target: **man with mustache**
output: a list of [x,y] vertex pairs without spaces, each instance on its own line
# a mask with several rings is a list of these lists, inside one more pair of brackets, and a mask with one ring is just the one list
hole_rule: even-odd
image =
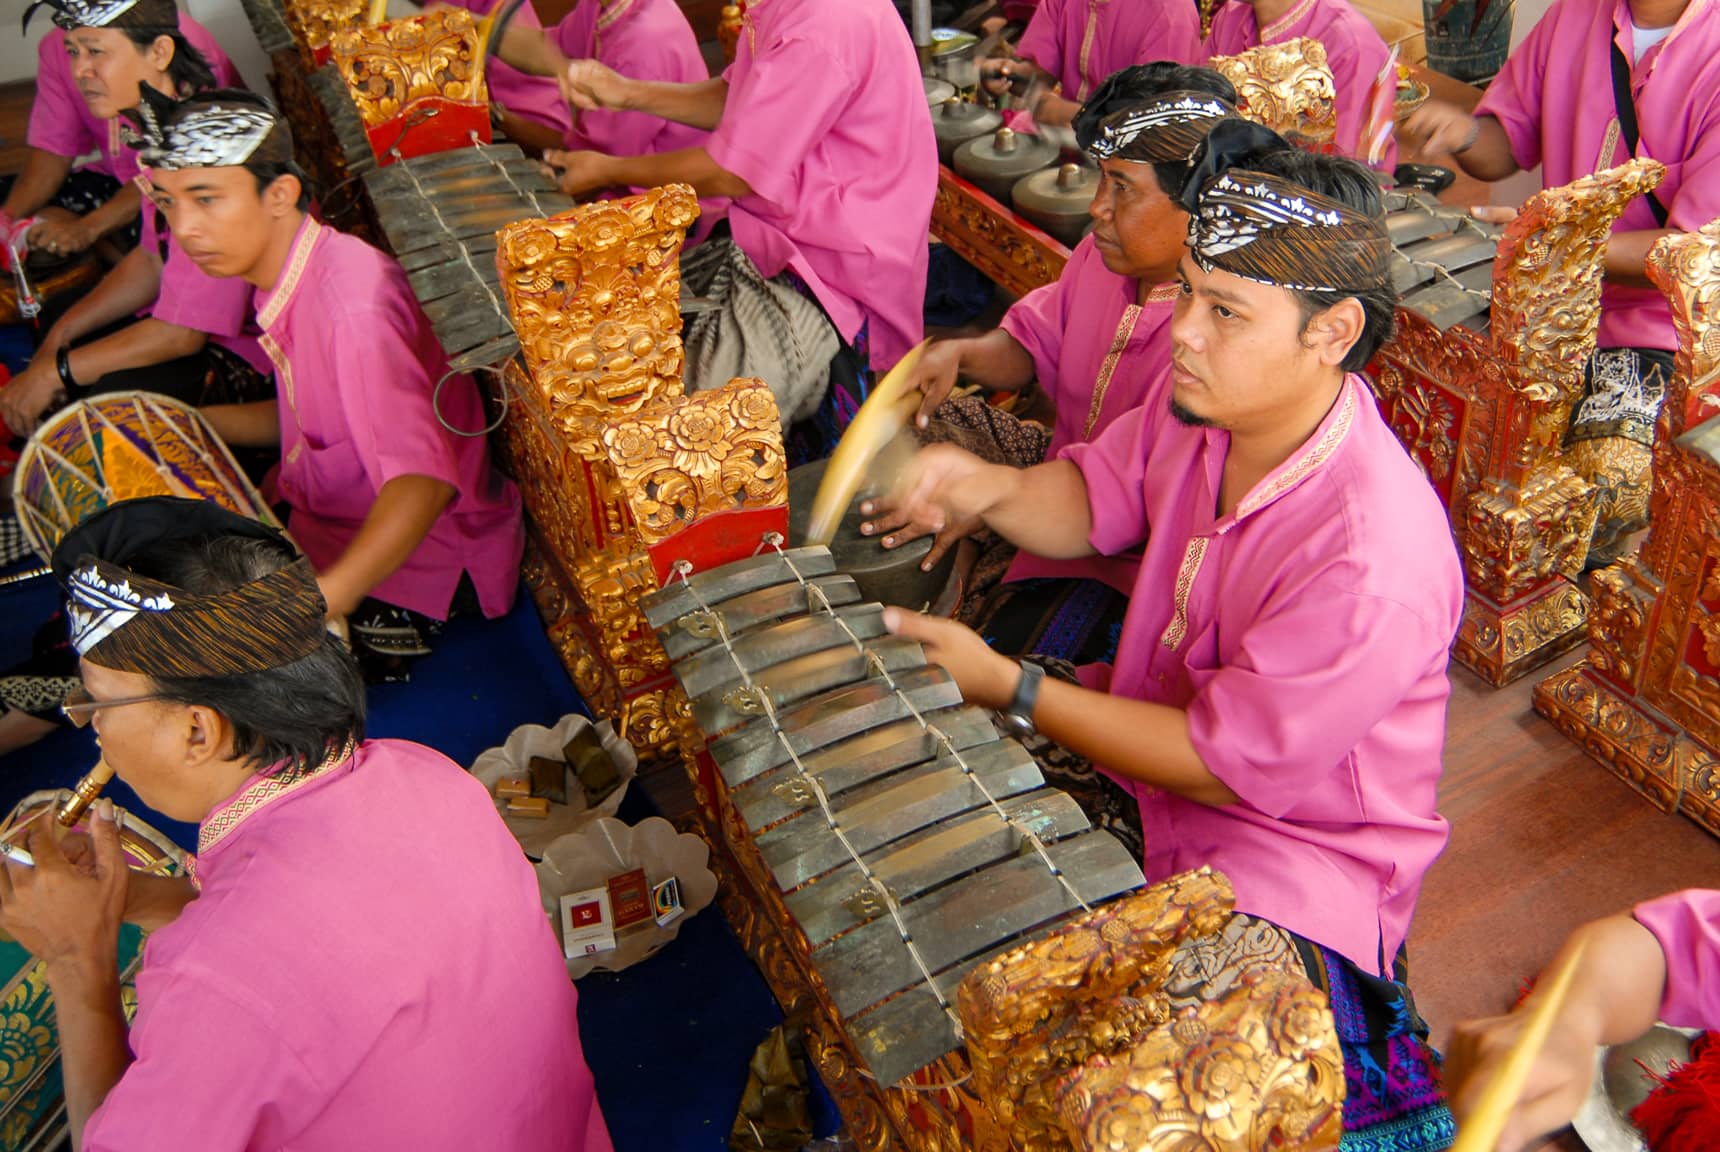
[[1095,440],[1028,470],[989,464],[950,446],[929,447],[886,513],[932,523],[973,517],[1027,551],[1060,559],[1144,549],[1114,666],[1090,668],[1077,685],[995,652],[962,624],[889,609],[885,622],[950,672],[968,701],[1004,712],[1001,724],[1026,738],[1054,783],[1093,770],[1136,806],[1148,881],[1210,865],[1234,886],[1236,917],[1189,965],[1193,997],[1274,959],[1296,958],[1330,997],[1348,1074],[1345,1136],[1393,1141],[1394,1148],[1447,1148],[1454,1134],[1425,1032],[1404,983],[1404,946],[1423,876],[1446,842],[1448,826],[1435,809],[1449,691],[1447,650],[1461,617],[1462,577],[1447,518],[1428,483],[1384,422],[1359,371],[1392,329],[1391,249],[1373,176],[1351,161],[1299,152],[1256,124],[1229,120],[1207,134],[1184,196],[1192,217],[1171,329],[1175,367],[1169,378]]
[[[1170,368],[1170,318],[1189,219],[1180,202],[1190,154],[1212,125],[1235,115],[1233,86],[1216,72],[1162,60],[1124,70],[1107,80],[1076,119],[1077,132],[1102,177],[1089,210],[1096,224],[1077,247],[1057,282],[1031,292],[1008,311],[999,328],[978,337],[940,341],[927,349],[917,369],[922,436],[966,445],[995,461],[1026,467],[1054,457],[1066,445],[1090,441],[1158,385]],[[1110,659],[1138,556],[1046,560],[989,536],[958,613],[1001,652],[1033,652],[1083,663]],[[946,402],[958,378],[990,392],[1014,391],[1036,381],[1057,410],[1053,429],[1016,419],[976,397]],[[929,569],[947,548],[978,525],[946,523],[924,565]],[[886,549],[923,536],[925,526],[909,524],[882,537]]]

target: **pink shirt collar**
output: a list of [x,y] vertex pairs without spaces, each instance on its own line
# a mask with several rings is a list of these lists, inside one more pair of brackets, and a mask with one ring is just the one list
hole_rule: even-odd
[[[1691,0],[1674,25],[1671,33],[1645,53],[1642,60],[1633,67],[1633,74],[1645,79],[1651,74],[1668,46],[1682,35],[1703,14],[1711,0]],[[1628,0],[1617,0],[1613,13],[1613,21],[1616,32],[1615,41],[1625,53],[1627,60],[1633,59],[1632,46],[1632,23]]]
[[196,856],[187,855],[186,871],[193,884],[200,889],[199,864],[231,837],[233,833],[259,812],[308,787],[331,777],[333,770],[344,765],[355,756],[359,745],[351,741],[333,751],[318,764],[300,773],[282,772],[277,764],[267,772],[255,775],[232,795],[212,809],[199,826]]
[[273,289],[266,292],[259,290],[257,297],[257,318],[259,326],[266,330],[274,324],[295,295],[323,226],[307,213],[303,218],[283,266],[282,272]]
[[[1197,527],[1204,519],[1209,525],[1199,535],[1222,535],[1274,503],[1312,477],[1337,453],[1351,429],[1359,402],[1358,389],[1363,386],[1355,374],[1346,374],[1339,393],[1320,425],[1298,450],[1254,486],[1228,515],[1217,517],[1211,508],[1197,511]],[[1215,449],[1228,450],[1228,433],[1210,429],[1206,433],[1209,454]],[[1223,451],[1216,455],[1217,466],[1222,469]]]

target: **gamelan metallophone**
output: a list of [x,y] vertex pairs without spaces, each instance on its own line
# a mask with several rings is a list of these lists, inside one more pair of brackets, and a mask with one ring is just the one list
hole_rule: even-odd
[[885,634],[881,604],[867,602],[822,546],[783,550],[778,543],[753,557],[690,575],[683,569],[641,604],[685,691],[740,835],[751,839],[801,937],[789,943],[807,960],[860,1056],[881,1085],[891,1085],[963,1045],[953,1003],[960,979],[982,961],[1144,881],[1139,864],[1112,835],[1095,829],[1070,797],[1049,786],[1023,745],[999,734],[988,711],[963,704],[956,682],[912,641]]
[[1460,324],[1483,334],[1488,331],[1494,260],[1501,229],[1476,220],[1468,211],[1439,204],[1430,194],[1412,189],[1390,189],[1383,193],[1388,231],[1394,248],[1391,266],[1394,288],[1400,296],[1399,306],[1424,318],[1442,332]]
[[484,144],[400,160],[365,173],[362,183],[385,243],[401,263],[454,369],[462,371],[500,364],[515,355],[520,347],[500,286],[496,255],[498,229],[520,220],[553,216],[574,206],[514,143]]

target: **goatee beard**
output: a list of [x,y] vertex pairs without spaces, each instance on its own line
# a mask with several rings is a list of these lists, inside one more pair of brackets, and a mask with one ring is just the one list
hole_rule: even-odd
[[1172,399],[1170,403],[1170,411],[1173,417],[1181,424],[1187,427],[1206,428],[1218,426],[1213,420],[1196,413]]

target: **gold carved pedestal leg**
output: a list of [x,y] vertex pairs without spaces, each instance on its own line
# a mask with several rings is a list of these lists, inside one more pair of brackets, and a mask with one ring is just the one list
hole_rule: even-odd
[[1665,170],[1654,161],[1634,161],[1531,197],[1500,239],[1492,270],[1490,324],[1485,332],[1461,325],[1441,330],[1419,314],[1399,308],[1396,334],[1371,364],[1375,389],[1387,420],[1448,507],[1466,575],[1465,610],[1453,651],[1457,659],[1494,686],[1505,684],[1579,644],[1592,605],[1577,585],[1596,517],[1597,490],[1563,461],[1563,440],[1597,334],[1606,235],[1629,201],[1658,184]]

